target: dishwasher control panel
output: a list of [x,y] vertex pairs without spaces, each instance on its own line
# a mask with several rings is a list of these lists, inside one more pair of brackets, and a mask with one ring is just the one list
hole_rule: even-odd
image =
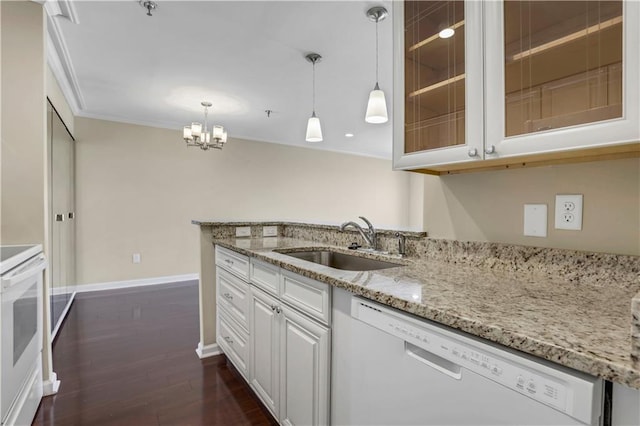
[[[483,343],[437,325],[411,317],[375,303],[354,297],[352,301],[352,316],[372,326],[397,337],[428,352],[466,369],[474,372],[511,389],[587,423],[592,424],[593,405],[598,400],[596,396],[601,389],[601,380],[581,373],[569,374],[560,367],[556,368],[537,362],[487,343]],[[576,398],[580,398],[579,405]],[[589,404],[584,405],[587,399]]]

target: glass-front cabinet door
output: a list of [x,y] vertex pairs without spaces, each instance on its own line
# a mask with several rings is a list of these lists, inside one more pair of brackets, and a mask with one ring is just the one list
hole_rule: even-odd
[[418,168],[426,164],[433,165],[477,160],[483,158],[483,76],[482,35],[482,3],[473,1],[405,1],[393,3],[394,35],[394,167],[400,169]]
[[485,2],[486,70],[486,148],[491,154],[486,159],[594,147],[638,141],[640,134],[638,97],[639,3],[632,1],[573,0],[569,1],[523,1],[508,0]]

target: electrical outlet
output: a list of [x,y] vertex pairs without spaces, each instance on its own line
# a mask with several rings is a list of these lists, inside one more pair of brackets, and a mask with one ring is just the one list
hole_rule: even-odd
[[555,208],[555,229],[574,230],[582,230],[583,194],[568,195],[558,194],[556,195]]
[[251,228],[250,226],[246,226],[244,227],[236,227],[235,229],[236,233],[236,237],[250,237],[251,235]]
[[138,264],[141,263],[141,254],[139,253],[133,253],[132,257],[132,261],[134,264]]
[[263,226],[263,237],[270,237],[277,236],[277,226]]
[[547,237],[547,204],[524,204],[524,236]]

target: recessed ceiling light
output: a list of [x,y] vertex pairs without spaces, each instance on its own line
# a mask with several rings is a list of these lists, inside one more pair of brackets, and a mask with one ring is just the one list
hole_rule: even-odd
[[354,134],[352,133],[345,133],[345,137],[350,138],[354,137]]
[[439,32],[439,37],[444,39],[452,37],[454,35],[455,31],[453,28],[445,28]]

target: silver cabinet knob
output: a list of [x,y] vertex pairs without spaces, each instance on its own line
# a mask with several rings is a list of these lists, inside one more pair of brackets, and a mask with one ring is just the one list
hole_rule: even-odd
[[272,311],[275,311],[276,310],[276,306],[274,305],[269,306],[271,307]]
[[228,343],[231,344],[233,344],[233,340],[228,336],[226,336],[222,338]]
[[223,295],[226,299],[231,300],[233,300],[233,296],[232,295],[228,293],[224,293]]
[[476,148],[471,148],[470,150],[469,148],[468,155],[470,157],[474,157],[478,156],[478,152]]
[[497,153],[494,145],[489,146],[491,147],[485,148],[485,153],[489,155]]

